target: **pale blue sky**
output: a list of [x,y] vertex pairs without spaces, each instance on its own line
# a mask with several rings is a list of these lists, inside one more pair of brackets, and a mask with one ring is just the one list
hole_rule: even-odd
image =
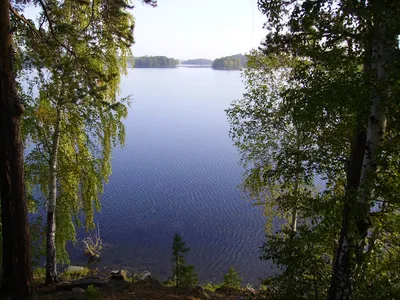
[[[267,32],[262,28],[265,18],[257,9],[257,0],[159,0],[156,9],[144,4],[139,0],[134,0],[135,7],[132,12],[136,20],[135,32],[135,44],[132,49],[134,56],[153,55],[163,55],[180,59],[206,58],[211,59],[241,53],[243,54],[258,46]],[[34,19],[38,9],[31,7],[24,11],[26,17]]]
[[213,59],[218,57],[247,52],[251,49],[257,47],[267,32],[262,28],[265,18],[257,9],[257,0],[158,0],[158,7],[154,8],[142,4],[137,0],[133,12],[136,19],[135,37],[136,43],[133,47],[134,56],[151,55],[164,55],[181,59],[200,58],[206,58]]

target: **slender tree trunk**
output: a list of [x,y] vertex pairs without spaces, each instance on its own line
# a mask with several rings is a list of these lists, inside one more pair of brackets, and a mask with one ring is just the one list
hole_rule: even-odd
[[[350,179],[352,176],[359,177],[359,184],[354,182],[348,186],[348,195],[353,197],[353,201],[348,201],[344,206],[342,228],[336,258],[333,276],[329,293],[329,300],[350,299],[352,295],[355,278],[358,268],[363,262],[365,246],[365,241],[370,228],[370,213],[371,201],[373,194],[373,185],[377,170],[376,151],[381,145],[386,128],[386,116],[383,110],[383,104],[389,93],[388,82],[390,60],[395,48],[396,38],[387,37],[384,22],[382,18],[376,28],[372,50],[372,72],[375,77],[371,91],[370,112],[365,144],[363,145],[364,153],[357,158],[358,162],[355,166],[351,166],[349,171]],[[361,149],[362,139],[358,142],[355,147]],[[362,167],[358,167],[359,161],[362,156]],[[358,188],[358,193],[354,193],[355,188]]]
[[9,0],[0,0],[0,117],[0,182],[3,249],[2,282],[2,296],[11,295],[13,299],[27,299],[32,295],[33,289],[32,264],[31,265],[29,226],[27,216],[27,211],[23,163],[23,145],[21,139],[20,116],[23,112],[23,107],[18,101],[14,75],[13,62],[12,37],[10,31]]
[[55,214],[57,194],[57,169],[60,133],[60,109],[57,107],[56,121],[53,136],[52,147],[50,155],[49,172],[49,195],[47,209],[47,216],[46,239],[46,284],[51,284],[57,282],[57,272],[56,265],[57,261],[56,256],[55,233],[56,229],[56,219]]
[[351,212],[354,206],[354,202],[360,182],[361,173],[364,151],[365,153],[366,133],[362,123],[362,116],[359,116],[359,122],[358,129],[353,146],[347,173],[347,189],[342,214],[342,223],[338,246],[333,266],[333,273],[329,293],[329,300],[340,299],[348,299],[353,291],[353,279],[352,274],[353,262],[350,260],[354,252],[353,241],[351,233]]
[[296,199],[296,203],[292,209],[292,214],[291,227],[293,235],[292,236],[297,232],[297,221],[298,215],[297,204],[299,185],[299,176],[301,164],[300,157],[300,134],[298,129],[296,127],[296,135],[297,133],[296,140],[296,152],[297,150],[296,157],[296,170],[295,179],[294,194]]

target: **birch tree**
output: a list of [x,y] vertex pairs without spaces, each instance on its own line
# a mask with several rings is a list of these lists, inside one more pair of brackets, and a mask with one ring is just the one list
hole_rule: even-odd
[[[27,103],[26,131],[29,138],[36,146],[27,159],[30,180],[33,184],[40,185],[41,191],[45,198],[47,214],[46,231],[46,283],[54,283],[57,279],[56,265],[59,257],[61,261],[66,261],[68,257],[65,248],[67,241],[75,239],[75,222],[78,212],[83,211],[86,217],[86,228],[92,228],[94,224],[94,211],[100,209],[99,197],[111,172],[111,149],[119,143],[124,144],[124,127],[120,119],[126,117],[127,110],[124,101],[117,101],[120,77],[126,72],[127,62],[133,40],[132,30],[134,25],[133,17],[127,10],[131,7],[124,1],[94,1],[78,5],[73,1],[48,1],[40,4],[43,10],[38,21],[40,27],[36,34],[40,35],[44,42],[34,47],[37,38],[32,34],[27,59],[29,63],[36,67],[37,76],[35,80],[29,79],[39,90],[39,96]],[[154,6],[156,1],[144,1]]]
[[[396,170],[398,163],[397,141],[398,129],[398,97],[398,47],[397,38],[400,32],[398,17],[400,6],[392,1],[258,1],[259,8],[267,17],[266,27],[270,30],[261,47],[262,55],[268,58],[284,53],[296,62],[291,68],[288,78],[290,84],[274,86],[268,76],[258,83],[249,77],[249,82],[254,82],[261,95],[250,95],[260,111],[250,110],[245,105],[243,112],[238,113],[240,121],[253,127],[237,127],[236,133],[241,138],[240,147],[248,147],[246,157],[251,162],[260,158],[251,156],[256,151],[268,158],[272,154],[264,149],[272,140],[264,139],[253,142],[258,131],[270,132],[268,125],[273,116],[264,113],[267,104],[255,101],[263,97],[266,103],[275,101],[271,94],[262,90],[265,85],[276,91],[272,95],[279,95],[287,109],[280,111],[294,119],[294,124],[306,135],[299,142],[309,141],[302,164],[310,166],[308,174],[318,174],[325,178],[326,184],[323,192],[312,195],[305,201],[300,201],[305,213],[299,219],[301,225],[294,239],[281,239],[275,234],[264,246],[264,258],[273,259],[279,265],[284,266],[284,273],[276,277],[274,283],[285,283],[284,287],[276,284],[276,295],[286,299],[282,287],[290,288],[291,297],[342,299],[358,298],[389,297],[396,294],[398,281],[387,278],[398,278],[391,264],[398,265],[392,253],[398,250],[398,242],[392,225],[398,222],[398,201],[394,191],[398,191],[398,176]],[[270,204],[280,208],[283,203],[277,198]],[[281,129],[281,139],[288,140],[285,130]],[[385,261],[384,270],[378,267],[378,260]],[[376,282],[374,290],[365,282]],[[284,178],[288,185],[293,186],[293,180]],[[301,176],[307,176],[307,170],[303,168]],[[258,69],[271,67],[264,63]],[[288,211],[294,204],[282,207]]]

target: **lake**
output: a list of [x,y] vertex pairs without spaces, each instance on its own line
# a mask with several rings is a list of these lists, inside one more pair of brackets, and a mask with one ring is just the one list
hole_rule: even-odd
[[[217,71],[206,68],[179,68],[175,69],[130,69],[129,74],[122,80],[121,97],[132,95],[132,102],[126,122],[126,146],[113,151],[113,173],[102,197],[102,210],[96,217],[100,227],[103,242],[111,246],[102,252],[102,264],[115,267],[126,267],[138,271],[148,270],[161,279],[166,279],[171,272],[172,235],[180,232],[190,249],[185,261],[195,266],[201,281],[219,281],[231,265],[237,269],[245,283],[257,284],[260,278],[271,272],[271,263],[259,260],[258,248],[265,241],[264,228],[265,220],[260,209],[253,206],[242,197],[238,186],[241,182],[243,171],[239,163],[239,154],[228,135],[229,125],[224,111],[232,101],[241,97],[244,88],[238,71]],[[72,256],[71,260],[76,262],[82,257]]]

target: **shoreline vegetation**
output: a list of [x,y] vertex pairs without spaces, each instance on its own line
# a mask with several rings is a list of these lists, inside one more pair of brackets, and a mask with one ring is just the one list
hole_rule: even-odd
[[246,67],[248,59],[246,55],[240,54],[236,54],[229,56],[221,57],[214,60],[204,59],[205,58],[192,59],[180,61],[174,58],[170,58],[166,56],[151,56],[131,57],[128,61],[128,68],[176,68],[180,67],[195,68],[211,68],[215,70],[241,70]]
[[72,266],[59,276],[61,282],[54,285],[48,285],[44,284],[45,274],[45,269],[39,268],[34,271],[34,275],[36,295],[37,300],[57,299],[132,299],[133,294],[138,299],[250,299],[267,299],[267,292],[264,287],[258,289],[254,288],[250,285],[245,286],[241,284],[241,279],[236,272],[233,267],[229,269],[220,283],[208,281],[186,286],[178,286],[171,280],[163,281],[153,276],[147,271],[139,273],[135,273],[130,270],[90,270],[86,267]]
[[108,267],[92,269],[82,266],[69,266],[59,276],[57,285],[45,285],[46,268],[35,268],[34,273],[34,280],[37,293],[37,299],[57,299],[74,298],[79,295],[83,295],[85,299],[121,299],[130,299],[133,294],[142,299],[166,299],[170,297],[177,299],[187,299],[193,297],[197,299],[249,299],[265,299],[265,288],[255,289],[250,284],[244,285],[243,280],[232,265],[223,276],[223,280],[219,283],[210,281],[199,282],[198,276],[194,266],[186,263],[185,254],[190,251],[180,234],[174,234],[172,248],[172,268],[171,276],[165,280],[152,275],[148,270],[139,272],[124,268],[120,269],[112,269]]

